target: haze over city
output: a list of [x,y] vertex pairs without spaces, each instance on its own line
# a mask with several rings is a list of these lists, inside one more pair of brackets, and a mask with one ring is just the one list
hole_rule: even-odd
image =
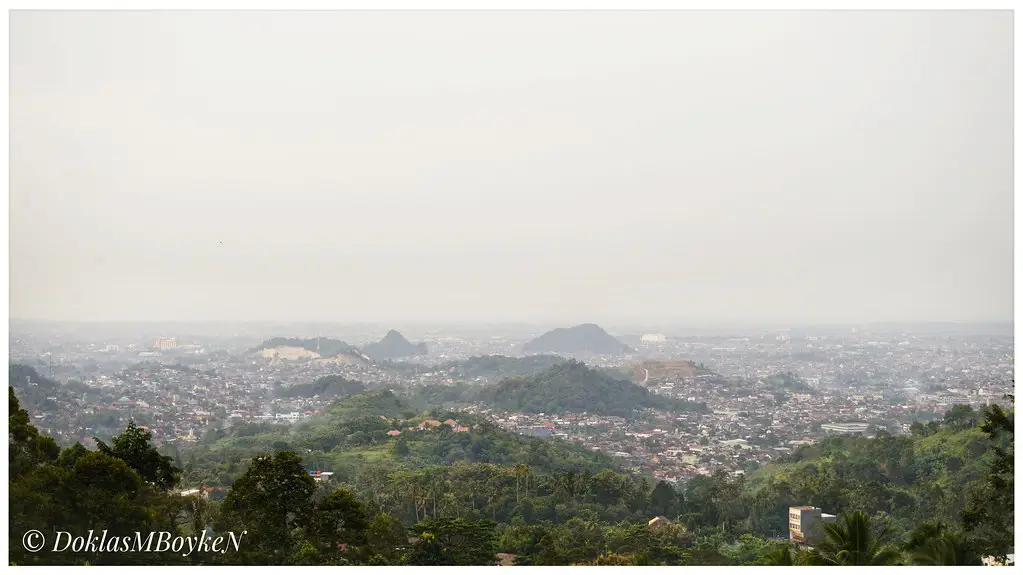
[[104,11],[10,12],[10,315],[8,337],[8,563],[12,565],[337,566],[1014,566],[1014,411],[1016,358],[1013,316],[1013,11]]
[[113,12],[14,12],[11,17],[11,316],[69,320],[695,322],[1012,321],[1012,18],[998,12],[402,12]]

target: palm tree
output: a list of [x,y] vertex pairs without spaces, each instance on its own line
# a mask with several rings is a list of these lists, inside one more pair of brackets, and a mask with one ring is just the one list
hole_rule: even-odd
[[530,480],[534,475],[532,468],[528,465],[524,465],[523,476],[525,497],[529,497],[529,492]]
[[520,485],[522,481],[526,475],[526,469],[527,469],[525,464],[519,463],[514,469],[514,474],[516,481],[516,503],[520,502]]
[[872,532],[869,518],[864,512],[858,511],[842,515],[842,523],[832,523],[824,525],[825,539],[812,551],[811,560],[814,564],[825,565],[847,565],[872,566],[895,565],[901,557],[900,551],[894,547],[885,543],[883,538],[887,535],[888,527],[884,528],[876,535]]
[[911,553],[923,548],[937,540],[947,529],[946,525],[939,520],[919,524],[915,526],[910,534],[910,539],[904,544],[904,549]]
[[786,544],[777,547],[766,553],[763,559],[763,564],[771,566],[790,566],[797,565],[796,558],[793,554],[791,545]]
[[916,528],[906,546],[907,551],[911,552],[913,561],[915,565],[975,566],[982,565],[981,557],[970,539],[959,533],[951,530],[940,522],[922,524]]

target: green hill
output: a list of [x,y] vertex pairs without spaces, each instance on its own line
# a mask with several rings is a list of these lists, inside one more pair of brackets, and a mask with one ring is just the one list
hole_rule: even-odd
[[57,405],[51,400],[46,398],[56,396],[61,389],[60,383],[41,375],[32,367],[21,364],[9,364],[9,386],[14,388],[23,404],[26,408],[35,413],[57,409]]
[[[9,392],[11,537],[33,530],[51,532],[59,526],[84,532],[100,524],[116,536],[161,530],[185,537],[207,530],[246,534],[246,545],[232,553],[111,554],[88,549],[59,554],[29,553],[13,545],[11,564],[468,565],[518,564],[523,565],[908,565],[979,565],[982,556],[1002,556],[1013,551],[1014,413],[992,405],[980,413],[958,405],[939,422],[913,426],[911,436],[832,437],[746,475],[717,474],[690,478],[680,492],[667,483],[617,471],[609,459],[564,442],[514,436],[472,416],[439,412],[411,415],[406,402],[392,393],[365,393],[342,400],[309,422],[293,427],[250,424],[207,435],[199,448],[173,460],[155,451],[150,432],[133,424],[93,452],[79,444],[62,450],[34,427],[11,387]],[[813,504],[842,517],[810,554],[771,539],[785,539],[789,505]],[[178,489],[201,484],[214,500],[178,495]],[[309,475],[312,469],[336,472],[315,479]]]
[[657,396],[637,385],[590,368],[579,362],[570,360],[531,377],[506,379],[495,386],[481,390],[480,400],[501,410],[544,413],[583,412],[608,415],[627,416],[636,410],[649,407],[685,411],[705,411],[707,406]]
[[309,423],[300,425],[296,429],[302,430],[313,424],[334,424],[364,417],[371,417],[392,419],[412,415],[410,406],[403,398],[390,391],[381,391],[377,392],[364,392],[333,403]]
[[511,377],[525,377],[532,376],[565,361],[562,357],[551,355],[535,355],[523,357],[511,357],[499,355],[476,356],[467,360],[453,362],[443,365],[441,369],[446,370],[457,378],[472,379],[498,380]]
[[362,382],[348,379],[337,375],[322,376],[309,384],[297,384],[280,388],[276,393],[276,397],[287,398],[301,397],[310,398],[315,396],[326,397],[341,397],[353,395],[365,391],[366,387]]
[[808,504],[820,507],[829,513],[858,510],[871,514],[885,513],[899,529],[908,530],[914,525],[937,519],[950,523],[957,522],[971,487],[982,477],[994,458],[993,444],[977,426],[964,429],[943,427],[912,436],[892,436],[882,433],[878,437],[842,436],[828,438],[815,445],[803,447],[779,461],[765,466],[752,473],[743,485],[745,499],[758,502],[766,507],[758,511],[750,510],[765,534],[783,535],[787,528],[787,506]]
[[456,380],[472,381],[488,383],[511,377],[525,377],[534,375],[565,361],[565,358],[553,355],[533,355],[522,357],[514,357],[499,355],[473,356],[464,360],[452,360],[433,367],[411,363],[392,361],[381,361],[378,365],[393,372],[405,375],[429,372],[439,372],[447,375]]
[[453,385],[430,385],[416,386],[408,390],[407,395],[408,401],[417,411],[425,411],[431,409],[449,409],[471,405],[477,402],[479,387],[464,383],[457,383]]
[[[358,394],[336,402],[308,421],[292,426],[268,424],[241,424],[225,430],[209,432],[187,455],[194,460],[194,466],[188,470],[190,480],[224,484],[243,470],[239,464],[261,453],[294,449],[312,466],[337,472],[344,476],[352,476],[369,463],[384,464],[390,468],[417,469],[427,466],[451,464],[460,461],[506,465],[527,464],[543,471],[587,470],[595,471],[616,466],[610,457],[558,439],[531,438],[500,429],[484,419],[465,419],[467,431],[457,432],[448,425],[420,430],[420,423],[429,419],[443,421],[464,417],[454,413],[435,412],[418,415],[407,400],[389,391]],[[400,431],[401,435],[389,436],[388,431]]]

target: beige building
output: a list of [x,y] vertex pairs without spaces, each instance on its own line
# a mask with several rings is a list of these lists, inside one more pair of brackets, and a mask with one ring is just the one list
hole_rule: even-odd
[[161,338],[155,341],[154,348],[163,350],[167,349],[174,349],[178,347],[177,338]]
[[809,506],[789,507],[789,530],[791,542],[804,545],[813,545],[818,543],[824,538],[824,524],[835,522],[837,516],[823,513],[820,508]]

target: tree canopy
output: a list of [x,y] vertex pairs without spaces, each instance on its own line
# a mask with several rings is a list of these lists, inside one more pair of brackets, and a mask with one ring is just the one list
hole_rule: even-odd
[[[10,562],[24,564],[451,565],[670,565],[976,565],[983,556],[1008,554],[1013,541],[1013,412],[992,406],[982,411],[973,427],[963,428],[962,409],[941,421],[934,432],[907,436],[832,437],[746,475],[697,476],[680,486],[621,470],[608,458],[563,442],[518,437],[482,421],[459,433],[450,425],[411,425],[425,419],[404,413],[408,406],[392,393],[361,394],[339,402],[314,424],[284,429],[272,425],[232,430],[189,452],[183,473],[153,445],[149,432],[134,424],[94,451],[79,444],[60,450],[53,441],[38,432],[12,390],[9,394]],[[158,530],[189,536],[207,531],[245,533],[239,552],[182,557],[180,553],[26,553],[20,537],[31,528],[47,533],[57,528],[75,533],[106,532],[113,536]],[[795,502],[840,511],[837,523],[825,525],[824,541],[807,551],[775,541],[787,534],[787,508]],[[314,480],[309,472],[326,458],[338,465],[334,477]],[[171,490],[175,485],[199,486],[202,496],[185,496]],[[455,417],[459,414],[434,413],[428,417]]]

